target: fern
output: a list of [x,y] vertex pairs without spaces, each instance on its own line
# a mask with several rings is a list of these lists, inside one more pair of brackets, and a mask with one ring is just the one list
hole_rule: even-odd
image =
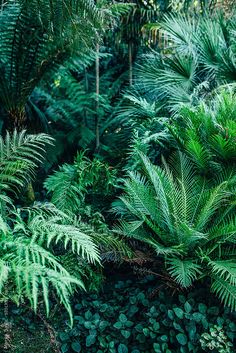
[[80,152],[77,156],[73,165],[68,165],[66,164],[61,167],[59,171],[55,172],[54,175],[48,177],[44,184],[48,192],[52,194],[52,202],[62,211],[75,213],[80,211],[86,202],[86,195],[91,194],[104,194],[108,195],[112,188],[115,181],[116,172],[106,163],[102,162],[95,158],[92,161],[85,156],[85,152]]
[[0,138],[0,178],[1,182],[0,197],[1,214],[0,219],[0,228],[1,232],[0,243],[0,294],[4,296],[4,287],[8,285],[8,298],[20,304],[24,297],[28,299],[33,309],[37,310],[39,300],[43,299],[48,315],[50,308],[50,300],[53,291],[55,293],[68,312],[72,321],[72,314],[70,304],[70,297],[76,287],[85,288],[82,279],[72,276],[61,263],[58,254],[69,251],[88,264],[100,264],[100,258],[97,247],[90,236],[85,232],[81,231],[79,223],[52,205],[48,204],[40,204],[27,208],[15,208],[10,198],[12,191],[16,194],[29,182],[37,166],[42,162],[45,151],[45,143],[52,144],[52,139],[45,134],[33,135],[26,135],[24,131],[20,133],[14,132],[12,136],[8,133],[5,139]]
[[77,175],[77,171],[75,166],[71,165],[67,165],[65,164],[53,175],[48,178],[44,184],[48,192],[52,192],[52,197],[51,201],[57,208],[61,210],[65,210],[70,213],[78,211],[81,206],[81,201],[83,200],[84,196],[79,184],[76,183]]
[[11,136],[8,132],[4,140],[1,136],[0,139],[0,192],[9,189],[12,191],[16,191],[23,187],[34,175],[34,171],[38,164],[42,162],[45,151],[45,144],[52,144],[53,139],[47,135],[43,134],[35,135],[26,135],[26,130],[19,133],[15,131]]

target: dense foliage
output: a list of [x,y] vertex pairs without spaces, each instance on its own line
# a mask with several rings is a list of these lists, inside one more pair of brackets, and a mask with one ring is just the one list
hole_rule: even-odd
[[[10,314],[10,308],[19,305],[18,313],[23,316],[30,310],[41,318],[51,336],[54,326],[62,343],[54,352],[92,352],[145,353],[154,352],[177,353],[210,351],[230,353],[235,340],[236,282],[236,176],[236,134],[235,49],[236,20],[231,1],[136,0],[132,2],[103,0],[7,0],[0,2],[0,219],[0,300],[4,314],[5,349],[11,349],[8,321],[22,319]],[[123,282],[124,271],[130,273],[131,281]],[[137,274],[148,276],[134,285]],[[122,280],[114,285],[113,275]],[[64,309],[70,315],[64,320]]]
[[[235,314],[231,315],[228,310],[219,309],[217,302],[209,304],[200,291],[187,295],[182,294],[167,298],[165,292],[159,290],[154,296],[155,282],[150,278],[133,284],[130,280],[124,282],[120,281],[114,284],[114,289],[105,288],[105,293],[99,296],[95,294],[87,298],[82,298],[75,306],[75,327],[71,330],[59,333],[59,337],[62,344],[61,348],[62,352],[70,352],[70,348],[75,352],[83,352],[87,350],[91,352],[132,353],[144,352],[169,353],[174,351],[182,353],[193,352],[203,352],[204,345],[213,329],[220,329],[225,336],[222,345],[225,350],[221,351],[219,346],[215,352],[231,352],[232,344],[235,339]],[[217,338],[213,336],[211,342],[217,342]]]

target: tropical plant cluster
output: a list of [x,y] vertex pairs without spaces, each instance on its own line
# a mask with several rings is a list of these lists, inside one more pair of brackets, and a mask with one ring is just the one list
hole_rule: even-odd
[[236,139],[235,44],[236,22],[234,4],[229,1],[154,0],[133,2],[102,0],[0,0],[0,303],[4,313],[2,323],[5,350],[15,353],[9,327],[25,317],[38,317],[47,329],[55,352],[137,353],[166,352],[180,353],[209,351],[231,353],[235,342],[236,280]]

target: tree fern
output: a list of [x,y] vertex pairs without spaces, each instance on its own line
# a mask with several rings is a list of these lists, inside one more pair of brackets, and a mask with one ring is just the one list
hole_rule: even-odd
[[91,0],[74,0],[44,1],[38,0],[26,1],[19,0],[15,1],[7,1],[0,14],[0,71],[2,79],[0,85],[0,101],[8,116],[7,122],[10,127],[14,126],[15,128],[24,126],[25,122],[25,106],[28,98],[37,84],[38,84],[44,75],[67,58],[71,54],[80,51],[85,51],[93,45],[94,41],[98,39],[98,35],[102,21],[102,15]]

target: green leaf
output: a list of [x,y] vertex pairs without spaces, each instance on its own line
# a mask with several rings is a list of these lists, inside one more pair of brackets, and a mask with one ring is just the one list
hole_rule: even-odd
[[154,352],[157,353],[162,353],[161,349],[160,344],[156,343],[153,344]]
[[71,345],[72,350],[75,352],[81,352],[81,346],[79,342],[73,342]]
[[92,346],[95,342],[96,340],[96,336],[94,335],[88,335],[86,338],[86,346],[88,347]]
[[184,331],[181,325],[174,321],[173,324],[174,328],[179,331],[181,332],[185,332]]
[[100,321],[99,324],[99,328],[102,332],[103,331],[109,326],[109,323],[106,321]]
[[218,316],[220,312],[219,308],[215,306],[214,307],[210,307],[207,311],[208,315]]
[[204,317],[200,312],[196,312],[194,313],[193,314],[193,319],[198,322],[200,322]]
[[85,312],[85,319],[87,320],[91,320],[92,318],[92,314],[90,310],[89,310]]
[[66,343],[64,343],[61,347],[61,352],[63,353],[67,353],[69,350],[69,345]]
[[198,309],[201,314],[205,314],[207,310],[207,306],[205,304],[201,303],[198,305]]
[[160,323],[158,322],[154,322],[152,327],[153,331],[157,332],[160,328]]
[[176,307],[178,308],[173,308],[173,310],[175,314],[179,319],[183,319],[184,315],[184,311],[180,308]]
[[119,315],[119,321],[123,323],[126,323],[127,319],[126,315],[122,313],[122,314]]
[[172,320],[174,320],[174,314],[172,310],[168,310],[168,317]]
[[128,349],[126,345],[124,344],[119,344],[118,349],[118,353],[128,353]]
[[143,332],[143,325],[140,323],[135,326],[135,330],[140,333]]
[[183,346],[187,344],[188,340],[187,341],[187,336],[185,334],[181,333],[179,333],[176,337],[177,341],[182,345],[183,345]]
[[143,328],[143,332],[145,336],[149,336],[149,329],[147,328]]
[[127,339],[130,337],[131,333],[130,331],[126,330],[121,330],[121,333],[123,336],[124,337]]
[[70,338],[69,334],[65,332],[63,332],[59,334],[59,337],[62,342],[68,341]]
[[120,330],[123,326],[121,322],[117,322],[113,325],[116,329]]
[[128,327],[132,327],[133,326],[133,322],[128,320],[127,322],[126,320],[125,326]]
[[137,301],[135,296],[132,296],[132,298],[131,296],[129,300],[131,304],[136,304],[136,300]]
[[187,313],[190,313],[192,309],[192,306],[188,303],[190,302],[186,302],[184,305],[184,308]]
[[89,321],[85,321],[84,323],[84,327],[89,330],[90,328],[91,330],[92,325],[93,324]]

